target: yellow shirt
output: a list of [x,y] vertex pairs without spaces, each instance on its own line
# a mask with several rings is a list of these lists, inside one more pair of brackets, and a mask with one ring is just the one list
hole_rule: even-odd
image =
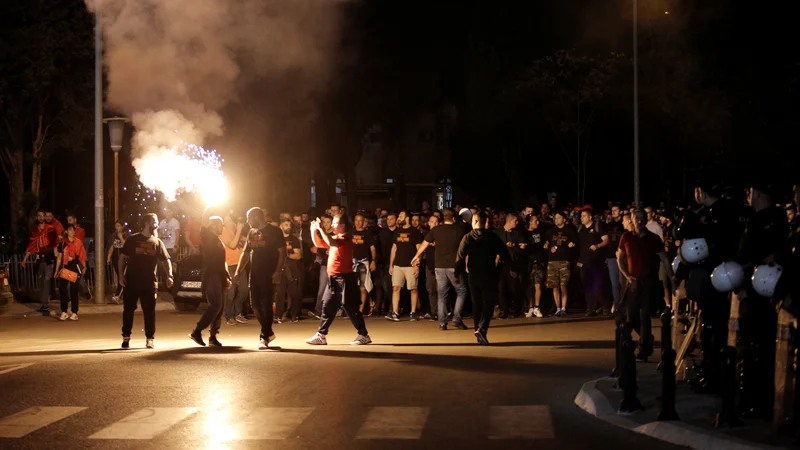
[[[220,237],[225,249],[226,262],[229,266],[238,265],[241,256],[244,248],[240,245],[235,249],[231,249],[228,245],[235,236],[235,232],[226,227],[223,230]],[[240,244],[242,244],[242,239],[246,239],[246,234],[242,233],[240,240]]]

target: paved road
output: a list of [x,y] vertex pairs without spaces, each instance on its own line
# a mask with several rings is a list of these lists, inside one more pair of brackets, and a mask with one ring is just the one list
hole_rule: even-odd
[[0,448],[148,448],[401,449],[434,448],[485,449],[539,448],[568,449],[665,449],[671,446],[611,427],[583,413],[571,403],[583,382],[606,374],[614,356],[610,321],[574,322],[533,322],[528,319],[499,322],[489,332],[492,347],[478,347],[471,332],[454,330],[441,333],[434,322],[391,323],[379,318],[367,321],[374,344],[360,348],[346,345],[356,334],[347,320],[336,320],[325,347],[310,348],[302,342],[313,334],[316,323],[309,321],[276,325],[278,351],[257,352],[257,325],[254,319],[249,325],[223,326],[222,349],[198,347],[186,337],[199,315],[160,312],[155,350],[144,349],[141,315],[137,314],[131,350],[119,351],[119,315],[85,315],[77,322],[61,322],[47,317],[0,318]]

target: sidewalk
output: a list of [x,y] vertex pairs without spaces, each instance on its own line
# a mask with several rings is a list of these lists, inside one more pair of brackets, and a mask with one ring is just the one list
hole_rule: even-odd
[[[637,363],[638,398],[646,409],[629,415],[618,414],[618,409],[623,397],[623,392],[613,387],[615,380],[611,378],[603,378],[585,383],[575,398],[575,404],[585,411],[613,425],[674,444],[688,447],[699,450],[734,450],[791,448],[791,439],[782,439],[772,433],[770,423],[764,421],[744,420],[745,426],[738,428],[717,428],[713,426],[713,421],[719,409],[719,396],[699,395],[692,392],[687,383],[678,383],[676,391],[676,410],[681,421],[660,422],[656,421],[660,408],[661,386],[661,374],[656,371],[657,362]],[[653,359],[657,360],[659,351],[657,349]],[[659,335],[654,326],[654,335]]]
[[[110,294],[106,298],[106,304],[97,304],[82,297],[80,305],[79,315],[94,314],[119,313],[123,313],[123,304],[112,304]],[[39,308],[42,306],[39,302],[33,302],[21,303],[15,302],[4,311],[0,312],[0,317],[40,316]],[[156,311],[174,311],[175,307],[171,295],[165,292],[159,292],[157,297],[156,306]],[[60,311],[60,301],[56,300],[50,300],[50,310],[51,316],[55,315],[57,311]]]

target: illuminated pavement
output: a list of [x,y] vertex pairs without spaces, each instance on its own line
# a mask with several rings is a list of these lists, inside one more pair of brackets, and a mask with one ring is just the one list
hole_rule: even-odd
[[302,342],[315,332],[315,321],[276,325],[278,351],[257,352],[257,322],[222,329],[223,349],[198,347],[186,337],[199,315],[159,312],[155,350],[145,350],[141,315],[137,313],[131,351],[118,351],[120,315],[85,315],[76,323],[38,317],[0,319],[0,448],[194,448],[347,449],[485,448],[632,449],[662,449],[675,447],[609,426],[579,410],[572,402],[583,382],[605,375],[614,360],[611,321],[559,323],[524,320],[494,322],[489,334],[492,347],[478,347],[471,332],[454,330],[440,333],[435,322],[391,323],[379,318],[367,321],[374,344],[363,348],[346,345],[356,334],[347,320],[337,320],[330,333],[327,347],[310,347]]

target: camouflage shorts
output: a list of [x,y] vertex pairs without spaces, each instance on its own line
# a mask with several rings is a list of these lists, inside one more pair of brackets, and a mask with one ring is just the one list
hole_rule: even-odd
[[546,279],[546,270],[545,265],[546,263],[535,262],[531,264],[530,278],[534,284],[544,284]]
[[547,278],[546,287],[550,289],[562,286],[567,286],[570,278],[570,263],[567,261],[552,261],[548,262],[547,271]]

